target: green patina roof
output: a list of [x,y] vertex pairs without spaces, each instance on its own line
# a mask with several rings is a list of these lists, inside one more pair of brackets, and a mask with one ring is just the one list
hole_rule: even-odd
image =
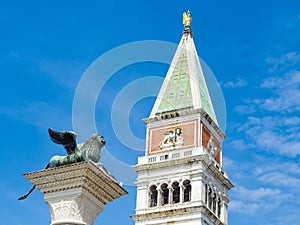
[[180,55],[177,62],[172,74],[166,90],[159,106],[157,113],[188,107],[193,106],[193,102],[191,90],[190,79],[187,60],[186,48],[185,43],[181,50]]
[[203,72],[201,68],[199,59],[196,52],[195,53],[195,58],[197,75],[198,79],[200,95],[201,106],[210,117],[216,122],[217,122],[213,109],[213,106],[212,106],[210,97],[207,89],[206,82],[204,77]]
[[[166,78],[165,82],[167,82],[165,89],[160,95],[157,104],[157,109],[155,113],[160,113],[168,111],[190,107],[197,108],[203,108],[208,115],[218,124],[217,121],[208,91],[205,79],[200,62],[191,36],[190,38],[180,42],[177,52],[179,52],[177,59],[173,60],[169,73],[171,73],[170,78]],[[192,91],[192,86],[196,84],[191,82],[196,82],[199,89],[199,91]],[[195,105],[195,101],[192,99],[199,99],[199,104]],[[191,54],[188,57],[188,53],[193,53]],[[189,63],[188,60],[194,61]],[[194,95],[200,95],[198,96],[192,96]]]

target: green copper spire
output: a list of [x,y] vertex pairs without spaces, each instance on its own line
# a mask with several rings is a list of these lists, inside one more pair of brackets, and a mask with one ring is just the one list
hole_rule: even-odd
[[192,36],[191,27],[184,24],[184,28],[183,35],[179,44],[160,91],[151,113],[150,117],[154,117],[155,114],[185,108],[192,108],[196,109],[201,108],[211,117],[216,124],[218,124],[205,79],[201,65]]
[[191,87],[190,82],[191,84],[188,67],[186,50],[184,44],[180,52],[178,60],[174,69],[172,72],[171,77],[169,81],[163,97],[159,106],[157,113],[163,112],[186,107],[193,106]]

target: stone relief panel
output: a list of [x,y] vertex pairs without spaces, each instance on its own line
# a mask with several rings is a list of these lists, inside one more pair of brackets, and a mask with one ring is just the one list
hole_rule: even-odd
[[80,211],[76,203],[72,201],[66,201],[62,200],[56,203],[48,203],[50,209],[51,217],[52,221],[63,220],[67,218],[70,219],[79,220],[81,219],[80,215]]
[[49,206],[51,215],[51,219],[53,223],[57,221],[66,221],[70,220],[74,221],[82,221],[89,225],[95,224],[94,223],[94,222],[98,214],[103,210],[103,206],[96,204],[96,202],[95,201],[83,196],[77,196],[70,200],[62,200],[58,202],[54,202],[48,201],[47,203]]
[[204,124],[202,124],[202,145],[210,154],[220,165],[221,163],[221,145]]
[[149,129],[149,134],[147,142],[148,142],[148,148],[147,150],[148,154],[154,153],[158,153],[161,151],[177,149],[182,148],[193,147],[198,146],[198,140],[199,140],[198,136],[199,132],[198,125],[198,120],[192,121],[165,126],[158,127]]
[[77,198],[76,197],[76,201],[79,206],[79,210],[83,220],[85,222],[88,224],[94,224],[94,222],[97,216],[103,209],[102,207],[98,205],[93,201],[82,196]]
[[182,132],[180,127],[175,127],[177,128],[168,130],[165,132],[164,133],[165,136],[163,140],[160,144],[160,147],[162,150],[166,150],[171,149],[175,147],[179,147],[183,146],[183,139],[181,136],[181,134]]

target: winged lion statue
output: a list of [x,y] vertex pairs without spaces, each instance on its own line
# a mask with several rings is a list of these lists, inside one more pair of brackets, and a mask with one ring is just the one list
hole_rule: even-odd
[[[87,161],[91,161],[95,163],[98,163],[101,153],[101,149],[105,144],[106,142],[103,137],[99,134],[93,134],[86,142],[77,145],[76,139],[77,137],[75,133],[71,131],[55,131],[49,127],[48,132],[51,139],[54,143],[63,145],[68,155],[62,156],[53,156],[50,160],[48,164],[46,165],[45,169],[57,167],[74,163],[79,162]],[[25,195],[21,196],[18,200],[23,200],[27,198],[35,188],[34,185]]]

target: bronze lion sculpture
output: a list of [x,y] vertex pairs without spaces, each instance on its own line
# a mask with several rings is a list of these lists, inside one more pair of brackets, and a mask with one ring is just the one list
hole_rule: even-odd
[[[55,131],[50,128],[49,127],[48,132],[50,137],[53,142],[59,144],[63,145],[68,155],[62,156],[53,156],[48,163],[45,168],[46,169],[52,168],[84,161],[91,161],[98,164],[100,157],[101,153],[101,149],[105,144],[106,142],[102,136],[98,134],[94,134],[85,142],[81,144],[77,145],[76,140],[76,134],[71,131],[62,131],[64,132]],[[29,190],[30,191],[17,200],[23,200],[27,198],[35,188],[33,185],[33,188]]]

